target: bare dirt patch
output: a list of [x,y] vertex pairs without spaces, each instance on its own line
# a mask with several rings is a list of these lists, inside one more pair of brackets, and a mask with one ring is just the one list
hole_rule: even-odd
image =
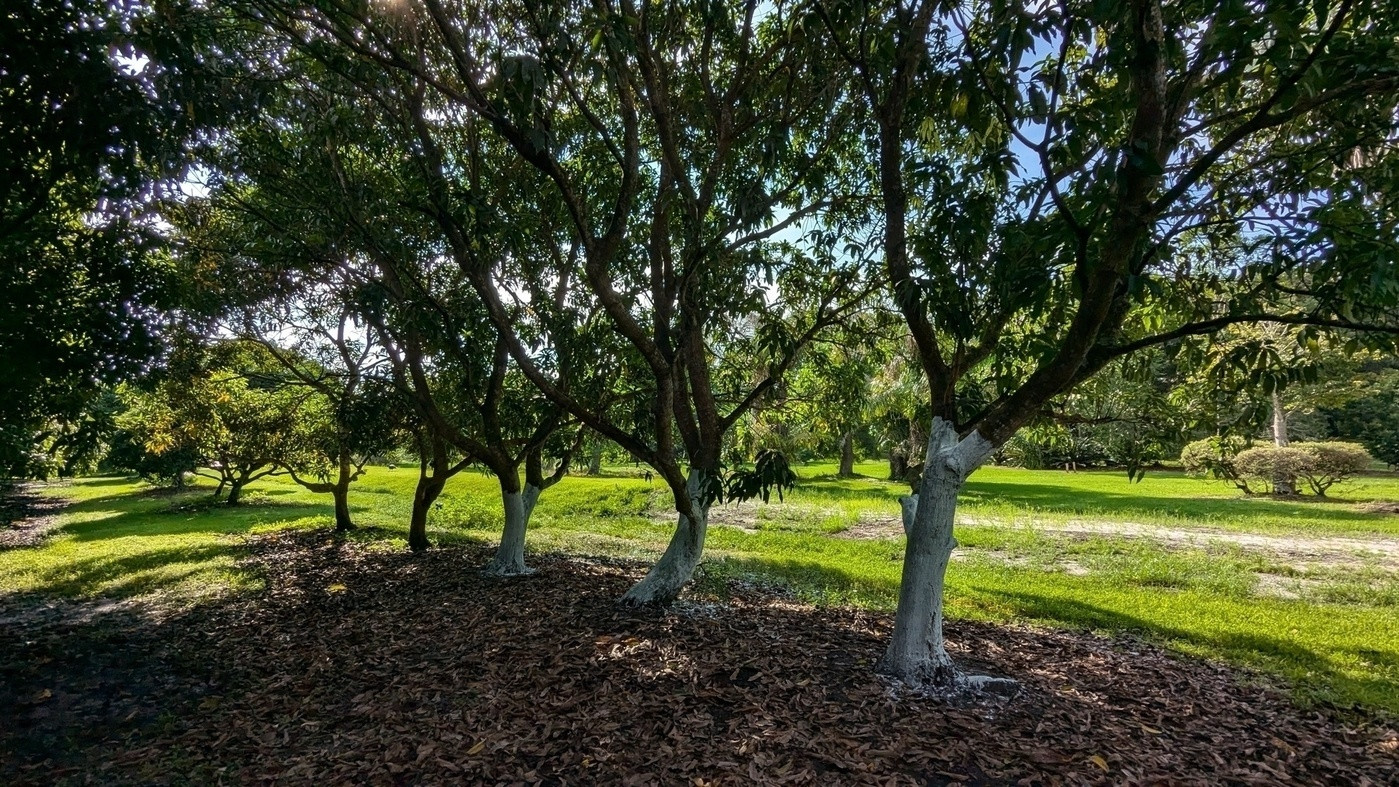
[[0,781],[8,784],[129,783],[427,784],[448,783],[762,784],[1281,783],[1393,784],[1399,769],[1395,732],[1376,722],[1344,723],[1324,712],[1299,710],[1256,676],[1179,657],[1140,642],[1071,632],[953,622],[948,628],[958,659],[1022,681],[1023,695],[1003,706],[964,708],[896,691],[871,671],[889,629],[889,616],[848,609],[818,609],[748,591],[740,602],[697,599],[672,612],[624,610],[613,602],[645,567],[630,563],[543,557],[533,577],[505,580],[481,577],[482,551],[446,548],[418,556],[378,551],[336,541],[322,532],[266,536],[254,541],[252,559],[269,577],[264,593],[163,616],[124,607],[93,616],[91,605],[30,605],[21,624],[0,627],[0,713],[13,722],[0,726]]
[[[1341,567],[1368,566],[1399,572],[1399,539],[1379,537],[1354,537],[1252,534],[1206,528],[1174,528],[1141,523],[1070,520],[1062,523],[1036,523],[1031,528],[1036,531],[1084,537],[1095,536],[1113,536],[1156,541],[1167,547],[1186,548],[1203,548],[1223,544],[1260,552],[1303,566]],[[893,539],[903,535],[902,524],[897,517],[865,516],[856,525],[835,535],[844,538],[869,539]],[[961,524],[980,526],[1004,527],[1001,522],[968,518],[963,518]]]

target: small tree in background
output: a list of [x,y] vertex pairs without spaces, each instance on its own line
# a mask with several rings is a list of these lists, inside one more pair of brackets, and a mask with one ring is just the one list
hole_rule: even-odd
[[1240,475],[1235,462],[1236,456],[1247,448],[1247,442],[1240,436],[1214,436],[1189,443],[1182,450],[1180,459],[1183,470],[1189,475],[1203,478],[1207,477],[1230,482],[1246,494],[1252,494],[1247,478]]
[[248,483],[282,472],[307,454],[303,421],[307,416],[307,392],[275,383],[275,361],[260,347],[240,342],[226,342],[207,347],[186,348],[178,354],[168,373],[148,394],[142,394],[121,420],[121,425],[140,440],[145,451],[156,458],[175,452],[191,451],[196,459],[196,473],[219,482],[213,495],[220,498],[227,489],[227,504],[236,505]]
[[1311,471],[1313,462],[1312,455],[1298,447],[1270,445],[1253,447],[1240,452],[1233,460],[1234,467],[1239,477],[1259,485],[1265,490],[1280,495],[1295,495],[1295,479]]
[[1304,452],[1310,457],[1310,462],[1298,473],[1317,496],[1324,497],[1331,486],[1366,470],[1374,459],[1361,445],[1343,442],[1312,442],[1295,444],[1295,448]]

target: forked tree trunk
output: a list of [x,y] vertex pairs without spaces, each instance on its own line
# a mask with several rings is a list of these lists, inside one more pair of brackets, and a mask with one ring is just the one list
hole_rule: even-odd
[[847,430],[843,435],[841,443],[841,449],[840,466],[838,475],[842,478],[849,478],[854,476],[853,467],[854,462],[853,445],[853,431]]
[[691,578],[702,556],[707,527],[708,505],[703,494],[708,473],[692,466],[687,481],[686,491],[695,519],[680,513],[676,530],[665,552],[641,581],[631,588],[622,598],[623,603],[633,605],[667,604],[675,600]]
[[499,576],[515,576],[531,574],[535,571],[525,565],[524,549],[528,524],[541,492],[537,486],[526,483],[521,492],[502,491],[505,518],[501,542],[494,557],[484,570],[487,574]]
[[334,501],[335,527],[335,532],[346,532],[354,528],[348,504],[348,496],[349,480],[343,480],[332,487],[331,493]]
[[887,650],[879,665],[879,671],[913,685],[958,688],[963,682],[945,649],[942,630],[945,574],[956,542],[953,533],[957,498],[968,476],[990,456],[993,446],[975,432],[960,441],[953,426],[939,418],[934,418],[918,493],[903,499],[903,519],[907,542],[894,630]]
[[445,482],[422,474],[415,490],[411,517],[408,543],[411,551],[420,552],[427,550],[429,546],[426,530],[428,511],[441,492]]
[[240,479],[235,479],[230,482],[228,495],[225,503],[230,506],[238,504],[241,498],[241,493],[245,482]]
[[[1271,396],[1272,414],[1272,428],[1275,445],[1279,447],[1285,447],[1290,445],[1286,413],[1280,393],[1274,391]],[[1296,495],[1296,479],[1283,474],[1279,474],[1273,478],[1274,493],[1278,495]]]

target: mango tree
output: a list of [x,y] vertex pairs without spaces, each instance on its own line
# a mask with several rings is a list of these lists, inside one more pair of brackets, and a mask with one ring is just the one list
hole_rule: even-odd
[[[864,130],[877,157],[885,265],[894,302],[909,326],[928,385],[932,419],[919,489],[903,506],[907,544],[895,627],[880,670],[913,683],[959,688],[968,684],[945,652],[942,633],[943,595],[958,494],[969,475],[1049,402],[1125,355],[1244,323],[1268,322],[1347,331],[1357,337],[1394,334],[1398,291],[1395,221],[1386,201],[1396,171],[1392,148],[1399,86],[1396,19],[1385,4],[1371,2],[1226,4],[1148,0],[1060,3],[1031,11],[1015,3],[853,2],[819,0],[812,19],[851,68],[851,84],[865,99]],[[959,389],[971,379],[992,380],[994,393],[983,405],[959,408]]]

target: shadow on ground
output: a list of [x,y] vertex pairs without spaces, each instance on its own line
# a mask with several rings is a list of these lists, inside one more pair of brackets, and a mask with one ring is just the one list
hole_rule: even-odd
[[252,558],[269,580],[265,592],[182,610],[63,602],[0,610],[6,622],[0,642],[0,712],[20,722],[0,730],[0,781],[10,784],[119,783],[421,783],[523,781],[705,783],[885,783],[895,776],[925,784],[1067,781],[1076,783],[1270,781],[1283,774],[1302,782],[1383,782],[1394,773],[1395,755],[1377,730],[1350,730],[1322,713],[1298,711],[1280,694],[1218,666],[1176,658],[1140,641],[1104,639],[1080,633],[962,623],[950,626],[958,656],[1023,680],[1024,693],[1008,705],[960,705],[896,689],[871,671],[888,628],[888,616],[848,609],[816,609],[740,588],[742,600],[690,599],[667,612],[623,609],[613,602],[644,568],[628,562],[541,557],[534,577],[501,580],[480,575],[485,550],[456,546],[414,556],[305,531],[254,536]]

